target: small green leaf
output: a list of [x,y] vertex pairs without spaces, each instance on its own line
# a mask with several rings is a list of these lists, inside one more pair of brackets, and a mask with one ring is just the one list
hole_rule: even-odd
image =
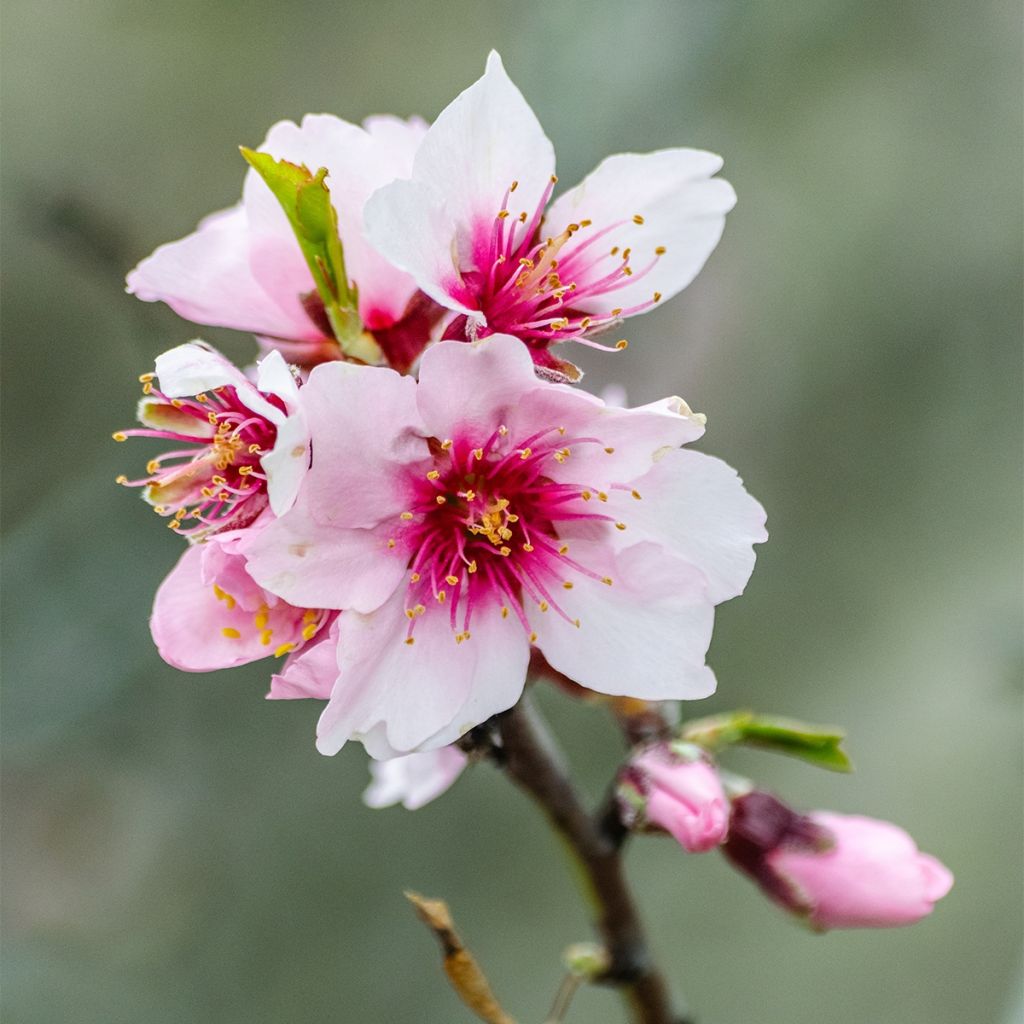
[[734,711],[686,723],[679,734],[682,739],[699,745],[710,751],[717,751],[731,745],[740,744],[766,749],[796,757],[823,768],[841,772],[852,772],[852,763],[841,745],[845,735],[841,729],[775,716],[759,715],[749,711]]
[[328,170],[321,167],[314,175],[306,166],[276,159],[269,154],[241,147],[243,157],[263,179],[279,202],[290,223],[321,298],[334,335],[345,353],[368,362],[376,362],[381,353],[373,338],[364,331],[359,317],[357,289],[348,281],[336,215],[325,180]]

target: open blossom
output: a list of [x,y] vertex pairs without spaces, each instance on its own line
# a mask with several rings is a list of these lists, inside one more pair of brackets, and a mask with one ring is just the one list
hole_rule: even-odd
[[527,343],[539,367],[571,376],[574,369],[547,351],[552,343],[573,340],[603,348],[588,338],[623,318],[644,312],[680,291],[694,278],[718,242],[736,196],[728,182],[711,177],[722,167],[722,158],[707,152],[680,148],[608,157],[580,184],[550,203],[556,182],[554,150],[532,110],[506,74],[497,53],[490,54],[484,76],[451,103],[428,130],[416,154],[410,180],[396,181],[377,192],[365,208],[368,237],[395,265],[411,273],[424,292],[459,315],[445,334],[451,338],[472,338],[494,333],[513,334]]
[[[290,655],[277,685],[286,689],[304,685],[309,674],[308,662],[314,648],[326,641],[337,616],[333,612],[295,607],[259,587],[247,572],[244,555],[240,551],[243,541],[262,529],[265,518],[245,529],[222,531],[203,543],[189,546],[157,592],[151,619],[151,633],[163,659],[180,670],[200,672],[232,667],[270,656]],[[336,660],[332,647],[329,660]]]
[[821,811],[799,816],[769,794],[755,791],[735,800],[729,839],[723,850],[734,864],[757,881],[770,898],[806,921],[818,931],[834,928],[891,927],[913,923],[930,914],[936,902],[948,893],[954,881],[951,872],[935,858],[919,851],[912,837],[892,823],[865,817]]
[[331,754],[355,736],[377,757],[443,746],[519,699],[533,646],[553,668],[594,691],[656,700],[707,697],[716,683],[705,663],[715,605],[742,592],[754,565],[752,545],[765,539],[763,510],[723,462],[679,447],[703,434],[703,420],[677,398],[634,409],[615,409],[580,391],[537,379],[527,347],[507,335],[472,344],[441,343],[424,354],[418,382],[386,369],[331,363],[316,367],[302,391],[315,456],[296,506],[245,543],[248,569],[261,586],[297,606],[343,609],[338,626],[338,675],[318,730],[318,749]]
[[671,834],[687,852],[705,852],[719,845],[727,836],[730,810],[729,803],[714,767],[699,750],[688,745],[660,743],[645,749],[631,759],[621,775],[618,793],[624,819],[633,827],[661,829]]
[[279,352],[271,352],[260,362],[255,384],[218,352],[201,342],[188,342],[157,357],[154,373],[142,374],[143,394],[137,414],[144,427],[115,432],[116,441],[139,436],[175,441],[174,448],[149,460],[146,477],[134,480],[119,476],[122,485],[143,487],[143,496],[159,514],[171,517],[169,525],[194,540],[219,530],[252,522],[268,504],[275,514],[283,514],[292,505],[309,463],[309,437],[304,415],[299,407],[297,382]]
[[[290,361],[307,365],[337,357],[338,350],[314,282],[287,217],[266,183],[253,168],[247,172],[241,203],[206,217],[192,235],[160,247],[128,275],[128,290],[143,300],[167,302],[178,314],[194,322],[251,332],[283,350]],[[427,127],[423,121],[374,116],[358,127],[331,115],[307,115],[299,126],[286,120],[273,125],[259,150],[279,159],[330,171],[326,180],[337,215],[348,275],[358,287],[359,313],[365,328],[375,335],[386,353],[395,352],[398,363],[409,362],[425,343],[442,310],[419,294],[412,278],[388,263],[365,241],[362,210],[368,197],[380,186],[411,173],[412,157]]]
[[449,789],[466,767],[468,757],[456,747],[448,746],[433,750],[417,752],[383,761],[370,761],[370,770],[372,781],[363,794],[363,802],[371,808],[382,808],[401,803],[407,810],[416,810],[435,799]]

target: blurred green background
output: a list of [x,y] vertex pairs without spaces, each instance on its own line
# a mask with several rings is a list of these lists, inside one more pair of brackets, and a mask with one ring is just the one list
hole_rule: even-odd
[[[636,403],[676,391],[710,418],[704,448],[729,460],[768,509],[771,535],[746,596],[721,609],[712,654],[721,692],[696,712],[746,705],[848,725],[858,774],[840,778],[756,754],[733,762],[798,803],[896,819],[955,870],[958,885],[932,918],[909,930],[811,936],[782,916],[717,856],[685,857],[669,842],[637,841],[628,858],[659,959],[706,1024],[999,1024],[1020,1019],[1021,891],[1021,243],[1020,14],[1017,3],[673,0],[260,4],[215,0],[154,4],[114,0],[7,0],[3,28],[3,329],[5,348],[4,1020],[9,1024],[306,1021],[468,1022],[443,980],[433,946],[400,897],[405,886],[445,897],[508,1007],[525,1023],[542,1019],[559,979],[559,951],[589,931],[555,842],[528,803],[488,766],[472,770],[446,798],[417,813],[364,809],[365,759],[359,748],[327,760],[313,750],[314,705],[265,703],[266,664],[209,677],[184,675],[160,663],[147,636],[148,602],[181,543],[113,478],[145,457],[107,439],[132,419],[138,372],[196,329],[123,293],[123,274],[140,258],[238,197],[244,169],[235,145],[257,143],[274,120],[326,109],[354,120],[380,110],[431,116],[481,73],[487,49],[496,45],[557,146],[561,179],[571,184],[610,152],[689,144],[721,152],[741,200],[707,269],[683,296],[630,325],[627,355],[577,351],[593,388],[620,381]],[[590,793],[600,793],[618,756],[617,737],[600,713],[547,694],[544,702]],[[620,1022],[623,1011],[610,993],[582,993],[568,1021]],[[250,339],[210,330],[204,335],[244,360]]]

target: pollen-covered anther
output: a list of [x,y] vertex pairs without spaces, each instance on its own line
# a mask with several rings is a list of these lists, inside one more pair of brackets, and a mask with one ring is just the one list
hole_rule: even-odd
[[241,635],[240,631],[233,627],[223,627],[221,630],[222,635],[230,639],[239,639]]
[[435,498],[435,502],[439,505],[443,505],[447,503],[447,499],[445,495],[437,495]]
[[614,525],[617,530],[622,531],[626,530],[627,528],[626,524],[622,522],[616,522]]
[[404,521],[410,521],[415,517],[411,511],[405,511],[400,514],[399,518]]
[[295,649],[295,643],[291,642],[284,642],[274,649],[274,657],[279,658]]
[[547,601],[539,601],[538,607],[541,612],[547,612],[550,606]]
[[630,493],[633,498],[637,500],[641,500],[642,496],[637,489],[632,489]]
[[619,339],[615,344],[615,349],[619,351],[625,350],[629,345],[629,341],[626,339]]
[[605,576],[601,580],[602,583],[608,586],[613,586],[613,578]]
[[639,225],[644,225],[644,217],[639,214],[635,214],[632,219],[634,224]]
[[124,432],[120,431],[116,431],[111,435],[113,439],[118,442],[122,442],[127,441],[127,436]]
[[427,472],[426,477],[429,480],[433,481],[438,479],[440,475],[439,471],[435,469]]
[[459,577],[450,574],[445,577],[445,581],[451,586],[456,586],[459,582]]

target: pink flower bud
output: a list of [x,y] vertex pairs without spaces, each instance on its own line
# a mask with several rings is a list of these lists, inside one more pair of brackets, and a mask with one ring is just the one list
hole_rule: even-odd
[[913,923],[928,915],[953,884],[952,874],[936,859],[919,851],[911,836],[894,824],[874,819],[823,812],[800,815],[770,794],[755,790],[734,800],[729,838],[722,850],[733,865],[751,877],[772,900],[808,922],[813,929],[898,926]]
[[768,865],[800,892],[808,909],[810,923],[817,928],[889,927],[914,923],[931,913],[934,903],[948,893],[954,881],[951,872],[935,858],[919,851],[913,839],[902,829],[892,823],[859,816],[850,816],[827,812],[813,812],[809,819],[829,832],[835,843],[831,849],[819,852],[780,847],[767,855]]
[[624,820],[633,828],[661,829],[669,833],[689,852],[705,852],[723,843],[728,831],[729,805],[715,769],[698,750],[681,745],[660,744],[643,751],[633,759],[624,771],[619,788],[619,800]]

